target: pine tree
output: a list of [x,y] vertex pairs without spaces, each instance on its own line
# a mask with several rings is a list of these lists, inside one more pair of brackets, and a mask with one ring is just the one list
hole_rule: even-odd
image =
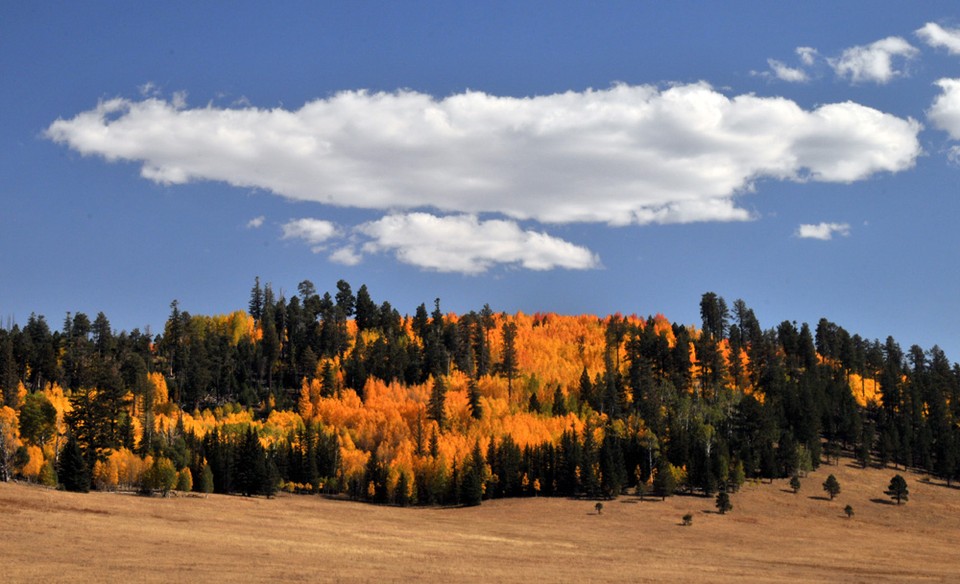
[[482,406],[480,402],[480,395],[478,385],[475,379],[471,378],[468,382],[468,403],[472,418],[479,420],[482,416]]
[[531,392],[530,398],[528,404],[528,411],[531,413],[538,414],[541,410],[541,405],[539,400],[537,396],[537,392],[535,390]]
[[654,478],[653,487],[657,494],[664,500],[668,496],[672,496],[677,489],[676,479],[674,474],[672,465],[667,461],[666,457],[661,457],[658,464]]
[[91,478],[87,464],[76,438],[71,434],[60,455],[59,466],[57,470],[58,477],[65,490],[76,492],[88,492],[90,488],[90,482]]
[[552,414],[559,417],[566,416],[568,412],[566,405],[566,400],[559,383],[556,387],[553,400]]
[[466,506],[471,506],[480,505],[483,495],[484,469],[485,465],[483,455],[478,441],[476,441],[470,457],[469,462],[465,469],[465,472],[461,486],[461,494],[460,499],[462,504]]
[[512,395],[513,381],[518,371],[517,355],[515,343],[517,334],[517,325],[513,322],[509,322],[504,325],[502,331],[502,338],[503,346],[501,356],[501,362],[499,366],[500,373],[507,378],[508,386],[508,400]]
[[718,511],[722,515],[728,511],[732,511],[733,507],[728,494],[725,490],[720,490],[716,497],[715,505]]
[[824,491],[828,494],[831,500],[833,500],[837,494],[841,493],[841,488],[839,483],[834,475],[830,474],[824,482],[823,487]]
[[212,493],[214,489],[214,480],[213,473],[209,464],[204,463],[198,480],[196,484],[196,491],[206,494]]
[[402,507],[406,507],[410,503],[409,490],[409,481],[406,472],[401,470],[398,479],[395,489],[395,496],[396,504]]
[[443,377],[437,374],[433,381],[430,398],[428,406],[428,414],[431,419],[435,420],[441,428],[445,425],[445,410],[446,388]]
[[255,284],[251,291],[249,305],[249,313],[254,319],[258,321],[261,319],[264,306],[264,294],[260,284],[260,279],[258,275],[255,279]]
[[897,474],[891,480],[888,489],[884,492],[896,501],[898,506],[903,502],[907,502],[909,493],[906,481],[901,475]]
[[794,493],[794,494],[798,493],[801,487],[801,482],[799,476],[795,473],[791,478],[789,484]]
[[258,494],[264,494],[264,486],[268,480],[268,473],[266,456],[256,431],[249,426],[239,445],[235,465],[234,475],[235,479],[235,489],[245,496],[250,496]]

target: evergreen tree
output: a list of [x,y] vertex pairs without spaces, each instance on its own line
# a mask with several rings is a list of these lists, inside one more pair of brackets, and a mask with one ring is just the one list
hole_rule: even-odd
[[537,414],[541,413],[541,405],[539,399],[538,399],[536,390],[531,392],[530,397],[528,404],[528,411],[531,413]]
[[258,494],[267,494],[264,488],[269,479],[266,455],[257,433],[252,427],[248,427],[238,446],[234,473],[236,490],[246,497]]
[[213,473],[209,464],[204,463],[201,470],[199,478],[195,484],[196,490],[201,493],[208,494],[214,492],[214,480]]
[[799,476],[795,473],[791,478],[789,484],[795,495],[798,493],[801,487],[801,482]]
[[733,506],[730,500],[728,493],[724,490],[720,490],[716,496],[715,505],[719,513],[722,515],[729,511],[733,510]]
[[378,326],[379,309],[373,301],[365,284],[363,284],[358,290],[356,297],[355,308],[355,320],[358,331],[368,330]]
[[441,428],[444,426],[446,419],[445,409],[446,387],[442,376],[438,375],[434,377],[428,408],[428,416],[432,419],[436,421]]
[[654,478],[653,487],[657,494],[664,500],[668,496],[672,496],[676,490],[677,486],[676,479],[674,474],[672,465],[668,461],[666,457],[661,457],[658,464]]
[[395,496],[396,504],[402,507],[408,506],[410,502],[409,491],[409,480],[405,471],[401,470],[398,479],[395,489]]
[[559,417],[566,416],[568,412],[566,405],[566,400],[560,385],[558,383],[554,393],[552,409],[552,414]]
[[258,321],[261,319],[264,307],[264,293],[262,288],[261,288],[259,276],[255,277],[255,282],[254,286],[251,290],[249,305],[249,313],[254,319]]
[[891,480],[885,493],[897,502],[897,506],[908,500],[909,493],[906,481],[901,475],[897,474]]
[[91,479],[89,469],[78,442],[75,437],[71,434],[61,453],[57,473],[59,479],[65,490],[76,492],[89,492]]
[[508,384],[508,400],[512,395],[513,381],[518,371],[517,355],[515,343],[517,334],[517,327],[515,322],[509,322],[504,325],[502,331],[502,338],[503,346],[501,356],[501,362],[499,366],[500,373],[507,378]]
[[464,477],[461,486],[461,494],[460,499],[462,504],[466,506],[474,506],[480,504],[483,496],[484,470],[485,465],[482,452],[478,441],[476,441],[470,457],[469,462],[465,467]]
[[841,493],[841,488],[839,483],[834,475],[830,474],[824,482],[822,486],[823,486],[824,491],[828,494],[830,499],[833,500],[837,494]]
[[471,378],[468,382],[468,403],[472,417],[477,420],[481,419],[482,415],[482,406],[480,402],[480,394],[478,385],[475,379]]

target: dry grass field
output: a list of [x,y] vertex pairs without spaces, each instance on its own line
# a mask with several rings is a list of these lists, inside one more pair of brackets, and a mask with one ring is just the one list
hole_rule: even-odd
[[[0,580],[12,582],[162,582],[245,581],[307,582],[326,581],[562,581],[699,582],[786,581],[854,582],[955,581],[960,577],[960,490],[921,481],[922,476],[906,472],[911,500],[901,507],[886,502],[883,492],[895,470],[858,470],[842,459],[840,465],[825,466],[805,478],[799,495],[791,494],[786,481],[747,485],[732,498],[735,509],[724,517],[714,512],[712,499],[682,496],[643,503],[630,495],[606,502],[601,516],[594,513],[594,502],[543,498],[485,502],[481,507],[460,509],[389,508],[317,497],[284,495],[272,500],[226,496],[153,498],[104,493],[74,494],[15,484],[0,484]],[[820,485],[830,472],[837,475],[843,491],[833,502],[826,499]],[[688,511],[694,514],[693,526],[683,528],[680,517]],[[849,503],[856,515],[848,520],[842,510]]]

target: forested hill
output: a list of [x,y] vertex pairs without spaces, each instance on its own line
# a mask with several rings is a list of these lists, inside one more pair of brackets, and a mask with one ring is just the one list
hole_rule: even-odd
[[699,492],[734,491],[748,477],[784,477],[810,469],[842,449],[851,450],[863,464],[892,462],[922,468],[950,481],[959,474],[960,370],[938,348],[902,350],[894,339],[868,341],[823,318],[812,328],[787,321],[765,330],[743,300],[729,305],[712,292],[702,295],[702,328],[672,324],[664,317],[507,315],[488,308],[460,315],[442,313],[439,300],[403,316],[387,302],[376,303],[363,285],[354,293],[348,282],[338,282],[334,293],[319,294],[311,282],[300,283],[297,297],[280,298],[256,280],[247,310],[216,316],[190,315],[174,301],[161,335],[113,331],[106,315],[68,314],[56,332],[42,316],[32,316],[22,329],[0,330],[0,479],[18,478],[73,489],[192,490],[271,495],[278,488],[304,493],[325,492],[392,504],[476,504],[489,497],[541,495],[611,497],[630,487],[668,497],[679,489]]

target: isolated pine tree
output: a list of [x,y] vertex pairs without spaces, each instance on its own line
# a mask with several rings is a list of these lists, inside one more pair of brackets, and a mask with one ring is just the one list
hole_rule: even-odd
[[841,488],[839,483],[834,475],[830,474],[824,482],[823,487],[824,491],[828,494],[831,500],[833,500],[837,494],[841,493]]
[[731,502],[728,493],[724,490],[722,490],[717,493],[715,504],[718,511],[721,515],[733,509],[733,506]]
[[901,475],[897,474],[891,480],[887,490],[885,493],[896,501],[899,506],[903,502],[908,501],[908,496],[909,494],[907,484],[905,480]]
[[794,474],[791,478],[789,484],[794,493],[794,494],[798,493],[801,487],[801,482],[798,475]]

